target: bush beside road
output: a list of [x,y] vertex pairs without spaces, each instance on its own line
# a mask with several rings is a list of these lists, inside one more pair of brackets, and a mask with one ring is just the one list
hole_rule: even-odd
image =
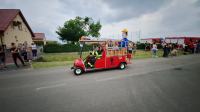
[[[48,44],[44,46],[44,52],[47,53],[59,53],[74,52],[79,52],[80,50],[80,45],[78,44],[74,45],[76,44],[62,44],[64,45],[56,43],[50,43],[52,44]],[[88,51],[92,49],[92,46],[90,45],[84,45],[83,51]]]

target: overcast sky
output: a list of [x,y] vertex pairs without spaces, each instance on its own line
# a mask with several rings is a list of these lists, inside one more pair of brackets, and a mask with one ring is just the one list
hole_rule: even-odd
[[58,27],[63,25],[64,21],[79,16],[83,17],[87,16],[92,17],[95,21],[100,20],[103,26],[101,30],[101,37],[106,38],[120,38],[122,29],[126,27],[129,31],[129,39],[137,40],[140,33],[140,38],[156,37],[177,36],[200,36],[200,0],[0,0],[0,8],[15,8],[20,9],[27,20],[29,24],[32,28],[34,32],[45,32],[47,39],[56,40],[58,35],[54,32]]

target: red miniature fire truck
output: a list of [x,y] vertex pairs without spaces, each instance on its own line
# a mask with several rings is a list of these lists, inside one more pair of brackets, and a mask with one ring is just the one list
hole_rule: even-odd
[[89,60],[90,55],[83,59],[82,56],[82,49],[80,54],[80,58],[75,60],[74,63],[73,67],[70,69],[73,69],[75,75],[80,75],[85,72],[98,70],[107,69],[115,68],[124,69],[127,67],[125,66],[131,62],[127,61],[129,59],[127,58],[131,58],[130,54],[127,52],[127,48],[125,47],[118,47],[117,43],[120,41],[102,40],[79,40],[81,49],[85,45],[83,44],[93,44],[98,45],[99,48],[100,46],[102,51],[99,58],[95,57],[95,62],[93,63],[93,67],[88,66],[88,63],[90,63],[90,58]]

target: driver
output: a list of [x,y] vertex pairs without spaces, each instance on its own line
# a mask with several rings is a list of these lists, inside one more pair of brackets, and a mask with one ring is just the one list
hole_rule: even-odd
[[95,59],[99,59],[102,55],[103,50],[102,49],[99,45],[99,48],[98,46],[94,52],[93,50],[93,55],[97,58]]

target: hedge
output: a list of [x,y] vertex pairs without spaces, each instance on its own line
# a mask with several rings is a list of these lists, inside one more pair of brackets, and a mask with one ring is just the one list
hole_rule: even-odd
[[[138,43],[136,44],[137,48],[137,49],[141,49],[144,50],[145,48],[145,43]],[[161,44],[157,44],[157,48],[160,49],[162,49],[162,45]],[[151,44],[150,46],[152,46]]]
[[145,49],[145,44],[143,43],[140,43],[136,44],[137,49]]
[[[48,44],[44,46],[44,52],[47,53],[55,53],[70,52],[79,52],[80,51],[80,47],[79,44],[75,45],[76,44],[62,44],[64,45],[58,44]],[[87,51],[92,50],[92,46],[90,45],[85,45],[84,44],[83,51]]]
[[[49,44],[48,44],[44,46],[44,52],[47,53],[55,53],[70,52],[78,52],[80,51],[80,47],[79,44],[75,45],[76,44],[62,44],[64,45],[60,44],[53,43]],[[84,45],[83,50],[83,51],[87,51],[92,50],[92,45]],[[137,45],[137,49],[145,49],[145,44],[143,43],[138,43]],[[161,44],[157,44],[158,49],[161,49],[162,48]]]

